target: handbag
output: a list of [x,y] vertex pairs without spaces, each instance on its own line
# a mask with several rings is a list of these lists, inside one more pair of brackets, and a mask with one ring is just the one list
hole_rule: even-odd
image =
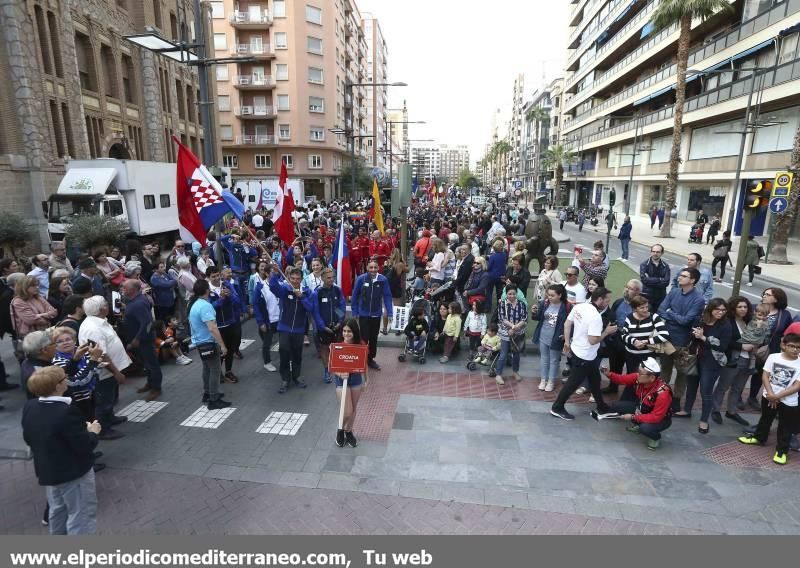
[[683,347],[676,350],[674,356],[674,365],[677,371],[685,375],[695,375],[699,374],[697,364],[698,358],[696,354],[691,354],[688,348]]
[[205,343],[197,346],[199,357],[200,355],[201,360],[211,360],[219,356],[220,352],[216,343]]
[[110,283],[114,286],[119,286],[126,280],[125,275],[123,271],[120,271],[116,276],[111,279],[110,278]]
[[714,258],[723,259],[727,257],[729,253],[729,247],[725,246],[720,246],[713,251],[712,255]]
[[[660,343],[655,343],[649,347],[652,351],[659,354],[663,354],[669,356],[676,352],[676,349],[672,343],[668,340]],[[651,339],[658,335],[654,329],[651,333],[650,336]]]

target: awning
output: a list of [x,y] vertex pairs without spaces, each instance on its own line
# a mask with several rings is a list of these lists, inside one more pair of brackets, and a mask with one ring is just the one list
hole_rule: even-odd
[[757,52],[766,47],[774,44],[774,39],[769,39],[751,48],[733,56],[729,61],[735,61]]
[[797,23],[779,32],[778,37],[782,37],[795,33],[800,32],[800,22]]
[[613,20],[612,24],[613,24],[619,21],[627,15],[627,14],[631,9],[638,1],[639,0],[632,0],[632,2]]
[[634,106],[637,106],[657,97],[674,89],[676,85],[671,85],[661,89],[633,103]]
[[654,30],[655,28],[654,24],[650,22],[648,22],[642,29],[640,35],[640,39],[643,39],[650,35]]
[[58,186],[57,193],[67,195],[91,195],[104,194],[113,180],[117,172],[114,168],[76,168],[68,170]]
[[608,40],[609,36],[609,30],[607,29],[601,33],[598,37],[596,41],[596,45],[599,46],[603,44]]

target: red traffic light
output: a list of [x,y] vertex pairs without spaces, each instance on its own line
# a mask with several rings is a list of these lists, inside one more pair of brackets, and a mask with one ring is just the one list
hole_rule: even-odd
[[761,180],[752,182],[747,187],[745,198],[744,207],[753,209],[760,208],[766,208],[768,204],[773,187],[773,182],[770,180]]

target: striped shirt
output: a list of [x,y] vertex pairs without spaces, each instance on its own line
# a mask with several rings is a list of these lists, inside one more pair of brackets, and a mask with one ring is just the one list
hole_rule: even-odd
[[[509,340],[509,328],[504,325],[506,321],[515,325],[520,322],[527,322],[527,306],[518,300],[514,306],[509,301],[501,301],[498,307],[498,314],[499,334],[503,340]],[[515,334],[515,336],[524,335],[525,327],[523,326],[521,330]]]
[[634,347],[634,340],[646,341],[650,345],[669,341],[669,333],[666,328],[664,320],[657,314],[652,314],[643,320],[636,319],[632,313],[625,320],[625,324],[621,332],[625,348],[628,353],[640,355],[654,353],[648,346],[642,349]]
[[77,361],[73,360],[71,355],[67,353],[57,352],[53,358],[52,365],[63,368],[67,376],[67,383],[68,387],[66,395],[71,397],[73,401],[77,402],[91,398],[92,392],[96,386],[98,379],[98,375],[96,371],[98,363],[90,359],[88,353],[84,355],[81,359]]

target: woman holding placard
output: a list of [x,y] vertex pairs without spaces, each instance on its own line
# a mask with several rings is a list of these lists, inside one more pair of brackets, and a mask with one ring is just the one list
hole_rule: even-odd
[[[364,373],[338,373],[334,374],[337,398],[343,406],[343,417],[340,422],[336,437],[336,444],[339,448],[347,445],[353,448],[357,447],[357,441],[352,431],[355,420],[357,406],[363,389],[367,384],[367,368],[365,367]],[[349,318],[343,325],[342,332],[344,343],[358,345],[363,344],[358,322],[355,318]],[[346,387],[344,379],[346,379]]]

